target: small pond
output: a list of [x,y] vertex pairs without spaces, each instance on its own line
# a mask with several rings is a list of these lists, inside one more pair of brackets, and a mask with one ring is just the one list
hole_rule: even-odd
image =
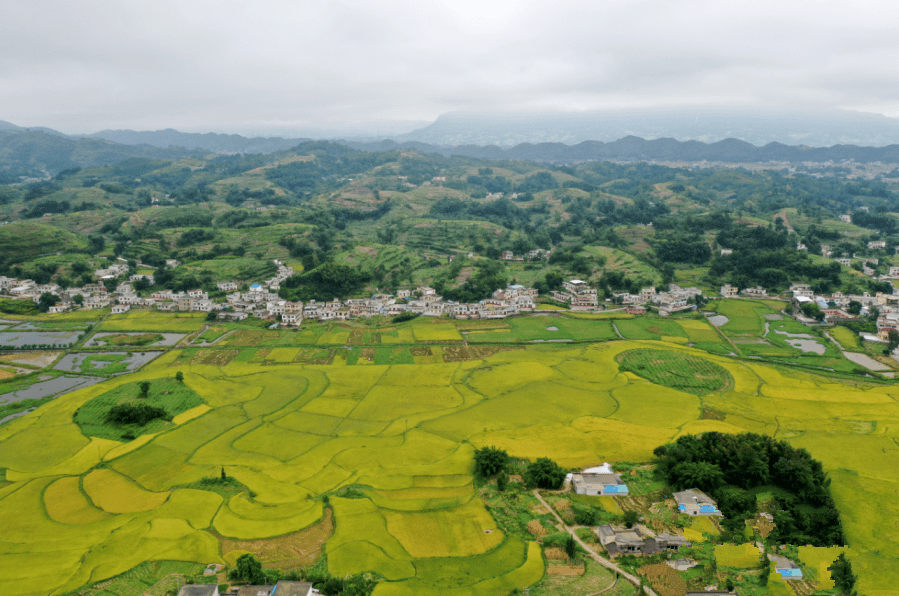
[[24,388],[6,393],[0,395],[0,403],[11,403],[21,401],[27,399],[38,399],[59,394],[90,385],[103,381],[104,377],[89,377],[61,376],[52,379],[38,382]]
[[[106,355],[114,356],[127,355],[127,352],[111,352],[107,353],[87,353],[67,354],[55,365],[54,369],[70,372],[80,372],[89,374],[103,368],[108,364],[111,364],[115,360],[102,360],[102,357]],[[151,361],[163,352],[157,351],[152,351],[142,352],[134,351],[129,357],[121,361],[127,365],[127,372],[131,372]],[[81,368],[88,357],[93,357],[89,367]]]

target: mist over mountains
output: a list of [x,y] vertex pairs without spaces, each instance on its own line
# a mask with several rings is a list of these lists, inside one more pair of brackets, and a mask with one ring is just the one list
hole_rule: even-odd
[[735,139],[756,145],[776,143],[822,147],[844,144],[878,147],[899,143],[899,120],[876,114],[838,110],[813,110],[795,111],[754,109],[682,108],[665,110],[637,110],[571,113],[533,114],[497,113],[485,114],[459,112],[442,115],[433,123],[421,129],[396,137],[397,141],[415,141],[443,145],[495,145],[509,147],[524,143],[558,142],[571,145],[585,141],[609,142],[630,136],[652,139],[670,138],[681,141],[695,140],[711,143],[727,139]]

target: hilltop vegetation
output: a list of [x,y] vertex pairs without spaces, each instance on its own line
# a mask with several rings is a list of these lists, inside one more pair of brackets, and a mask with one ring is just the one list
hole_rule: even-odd
[[[606,293],[674,282],[702,285],[710,289],[725,282],[780,291],[796,280],[814,283],[818,291],[878,292],[890,287],[820,256],[827,244],[834,256],[880,259],[874,271],[882,274],[893,261],[899,200],[892,185],[876,179],[817,178],[771,171],[672,168],[645,164],[586,163],[575,166],[550,166],[520,161],[491,161],[408,151],[366,152],[327,142],[305,142],[289,150],[269,154],[193,157],[173,161],[133,158],[106,167],[65,169],[48,181],[0,188],[0,214],[13,222],[0,231],[0,242],[17,242],[17,249],[0,252],[0,274],[22,276],[47,274],[61,286],[83,283],[90,268],[118,258],[162,268],[166,259],[179,259],[186,267],[157,273],[157,287],[214,289],[215,280],[225,277],[253,283],[267,274],[265,262],[275,258],[290,262],[301,275],[285,288],[285,296],[324,296],[314,288],[346,264],[354,269],[352,280],[339,277],[337,298],[420,284],[440,285],[445,295],[482,298],[484,292],[465,285],[471,276],[508,250],[521,260],[504,262],[489,278],[513,280],[551,289],[545,275],[575,276],[590,281]],[[884,239],[887,249],[868,249],[868,240]],[[526,256],[536,249],[553,252],[532,257]],[[850,213],[853,225],[838,220]],[[795,250],[801,242],[809,251]]]

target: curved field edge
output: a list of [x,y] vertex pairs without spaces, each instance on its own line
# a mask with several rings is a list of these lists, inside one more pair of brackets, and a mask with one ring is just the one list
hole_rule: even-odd
[[[368,371],[333,366],[236,362],[226,367],[177,363],[178,353],[168,353],[138,372],[70,393],[0,428],[0,463],[10,484],[0,487],[4,552],[0,586],[20,592],[40,577],[46,594],[60,593],[118,575],[148,560],[174,558],[201,563],[223,562],[221,542],[210,533],[224,510],[235,514],[234,541],[275,539],[246,529],[287,519],[290,505],[329,494],[336,529],[326,546],[332,571],[374,571],[388,578],[377,593],[451,593],[459,587],[425,585],[414,563],[438,558],[470,565],[507,542],[483,542],[490,516],[477,500],[467,500],[473,447],[496,445],[519,457],[550,457],[571,468],[606,461],[647,461],[655,447],[685,433],[753,431],[773,435],[808,449],[828,470],[854,553],[876,553],[880,570],[899,570],[899,536],[890,521],[899,513],[888,496],[898,478],[899,448],[894,440],[899,414],[896,386],[861,380],[847,380],[709,354],[680,344],[643,340],[498,352],[482,360],[435,365],[370,365]],[[172,377],[177,370],[208,407],[164,431],[129,442],[85,438],[71,419],[74,411],[97,396],[124,384]],[[617,356],[634,349],[660,350],[702,359],[726,370],[733,384],[700,396],[664,388],[620,369]],[[222,468],[249,488],[238,506],[212,492],[177,487],[220,475]],[[527,564],[504,576],[485,579],[480,592],[524,586],[544,572],[541,558],[539,575]],[[462,522],[456,531],[419,537],[455,510]],[[877,594],[883,583],[877,574],[864,572],[859,590]],[[128,489],[145,500],[123,511],[122,499]],[[59,500],[85,492],[83,503],[60,509]],[[860,555],[859,568],[874,570],[874,558]],[[333,495],[361,486],[355,499],[342,499]],[[321,517],[311,517],[289,528],[311,527]],[[55,552],[55,562],[28,555]],[[109,553],[126,547],[129,556],[116,558]],[[652,410],[641,401],[647,392],[653,397]],[[280,434],[269,442],[263,425]],[[55,485],[63,476],[79,480]],[[453,388],[453,398],[437,388]],[[127,483],[105,481],[121,476]]]

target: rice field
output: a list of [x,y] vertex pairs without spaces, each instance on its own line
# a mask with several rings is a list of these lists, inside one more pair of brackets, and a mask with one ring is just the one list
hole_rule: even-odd
[[[472,455],[475,448],[493,444],[520,458],[550,457],[565,467],[652,460],[652,449],[686,433],[755,431],[776,435],[810,451],[831,474],[833,494],[842,512],[862,593],[883,596],[890,591],[889,577],[899,576],[899,508],[894,499],[899,467],[899,406],[896,386],[880,381],[815,374],[703,352],[685,344],[723,343],[717,332],[700,319],[618,319],[613,324],[635,340],[505,347],[501,350],[458,345],[462,336],[507,335],[522,341],[556,331],[578,341],[614,333],[611,320],[579,321],[562,317],[529,317],[478,327],[426,321],[361,332],[364,342],[379,337],[380,346],[298,347],[292,333],[238,330],[222,340],[228,348],[172,350],[136,371],[71,391],[28,415],[0,426],[0,462],[7,484],[0,487],[0,531],[4,538],[0,586],[13,593],[64,594],[112,578],[148,562],[173,559],[200,564],[232,562],[241,551],[258,547],[271,567],[281,560],[304,564],[321,547],[333,576],[373,571],[385,578],[375,595],[503,594],[529,587],[542,579],[546,566],[533,534],[513,532],[487,509],[473,488]],[[104,431],[103,410],[120,399],[136,401],[140,381],[151,382],[150,399],[163,403],[172,417],[131,433]],[[721,567],[751,567],[749,547],[714,547]],[[237,493],[209,491],[201,481],[223,473],[241,483]],[[313,334],[327,343],[348,340],[355,329],[323,326]],[[717,531],[698,520],[684,532],[696,541]],[[804,550],[806,567],[819,569],[830,554]],[[439,342],[432,346],[391,345],[384,339]],[[208,355],[227,354],[227,365]],[[675,583],[658,569],[659,582]]]
[[136,310],[121,314],[111,315],[98,327],[97,331],[108,332],[120,332],[124,331],[143,332],[158,332],[189,333],[199,330],[206,319],[206,315],[202,313],[176,313],[140,310]]

